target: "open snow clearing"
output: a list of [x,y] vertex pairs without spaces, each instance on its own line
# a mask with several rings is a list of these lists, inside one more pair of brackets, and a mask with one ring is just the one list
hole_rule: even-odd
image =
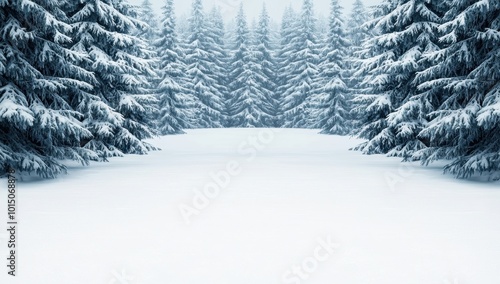
[[[409,284],[497,284],[500,277],[500,184],[458,180],[443,174],[439,167],[424,167],[381,156],[366,156],[347,150],[361,141],[344,137],[318,135],[316,130],[229,129],[189,130],[187,135],[163,137],[149,142],[164,149],[146,156],[129,156],[85,167],[71,167],[68,175],[53,180],[17,182],[17,207],[18,231],[17,278],[9,277],[3,264],[0,283],[51,284],[127,283],[134,284],[266,284],[270,283]],[[7,212],[7,186],[1,187],[0,212]],[[0,236],[2,260],[8,258],[6,230]],[[7,224],[7,214],[2,214],[0,221]]]

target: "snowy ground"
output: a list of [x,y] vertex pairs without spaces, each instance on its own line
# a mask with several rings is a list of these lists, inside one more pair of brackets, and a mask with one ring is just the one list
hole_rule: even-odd
[[[182,136],[166,137],[152,142],[164,149],[147,156],[131,156],[86,168],[72,167],[70,174],[55,180],[18,183],[19,232],[18,276],[13,280],[3,263],[0,270],[0,283],[60,284],[248,284],[298,283],[381,284],[498,284],[500,279],[500,184],[462,181],[441,174],[440,168],[402,167],[398,160],[379,156],[365,156],[346,150],[359,142],[348,138],[318,135],[312,130],[198,130]],[[7,254],[6,235],[3,229],[0,233],[0,254],[4,264]],[[0,193],[0,212],[6,212],[6,186],[2,186]],[[227,187],[215,183],[213,174],[230,179]],[[6,225],[6,214],[0,213],[0,222]],[[206,188],[208,195],[196,193]]]

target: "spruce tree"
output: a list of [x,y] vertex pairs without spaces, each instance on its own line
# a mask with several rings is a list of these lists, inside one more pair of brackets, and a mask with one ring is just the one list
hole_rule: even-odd
[[321,87],[318,94],[313,96],[314,100],[313,103],[317,108],[315,115],[319,120],[317,127],[322,129],[321,133],[326,134],[345,135],[351,132],[350,109],[350,96],[348,87],[346,83],[347,67],[346,59],[349,51],[349,42],[346,38],[341,10],[342,9],[337,0],[331,0],[331,11],[329,21],[329,29],[327,42],[322,54],[323,61],[320,66],[321,71],[320,78]]
[[194,100],[186,88],[186,77],[184,74],[186,67],[182,60],[183,58],[183,52],[178,44],[178,39],[175,29],[176,23],[173,0],[166,0],[165,4],[162,8],[161,29],[159,33],[159,37],[155,42],[155,48],[158,55],[158,67],[161,79],[157,86],[157,91],[159,98],[159,105],[158,128],[161,135],[176,134],[183,134],[183,128],[190,128],[194,117],[192,111]]
[[423,54],[437,49],[436,26],[441,22],[439,1],[413,0],[397,1],[386,1],[381,7],[383,13],[371,23],[381,33],[367,41],[369,57],[362,60],[361,71],[368,75],[363,82],[367,88],[365,93],[356,98],[361,105],[358,109],[365,120],[359,136],[369,140],[359,147],[365,154],[378,154],[383,153],[408,159],[413,153],[426,147],[424,142],[417,136],[427,123],[427,116],[432,109],[432,104],[419,94],[417,87],[416,75],[425,68]]
[[76,62],[86,60],[85,55],[70,50],[65,47],[71,42],[70,34],[71,28],[66,22],[66,17],[58,2],[43,0],[35,2],[0,0],[0,171],[0,175],[12,168],[18,172],[33,173],[49,179],[67,170],[61,160],[75,160],[85,164],[98,157],[95,153],[80,147],[86,139],[90,139],[92,135],[81,122],[82,116],[70,103],[72,93],[77,92],[83,93],[92,89],[94,81],[92,74],[79,67]]
[[352,9],[347,22],[347,37],[351,44],[350,49],[351,56],[356,51],[360,49],[364,41],[371,36],[370,31],[364,24],[369,20],[369,16],[362,1],[363,0],[355,0],[353,4]]
[[274,53],[274,46],[272,38],[272,34],[270,24],[270,18],[265,3],[263,6],[255,31],[255,45],[256,59],[259,66],[258,72],[260,76],[257,77],[259,88],[262,93],[265,107],[263,110],[267,115],[263,116],[263,126],[272,127],[280,127],[279,119],[280,111],[280,102],[277,90],[277,62]]
[[[126,5],[127,15],[131,16],[140,21],[131,29],[130,34],[142,39],[135,44],[137,44],[136,48],[140,51],[140,57],[148,62],[154,72],[149,72],[149,74],[145,76],[143,87],[145,92],[158,98],[157,87],[160,82],[159,71],[159,57],[155,49],[154,45],[159,36],[159,26],[157,17],[153,10],[152,3],[148,0],[144,0],[139,7]],[[152,128],[157,132],[158,125],[156,121],[159,115],[159,110],[155,108],[155,110],[148,115],[147,121],[147,126]]]
[[158,22],[157,17],[153,10],[152,4],[151,4],[150,0],[144,0],[139,7],[137,15],[138,19],[142,21],[148,25],[144,28],[140,37],[149,43],[151,43],[157,38],[158,34],[158,29],[161,28]]
[[226,34],[224,20],[222,16],[220,7],[216,7],[214,6],[208,16],[208,35],[213,43],[212,47],[210,49],[210,57],[213,64],[212,65],[211,70],[216,81],[217,92],[217,96],[221,98],[222,107],[221,114],[221,125],[225,127],[230,126],[228,109],[231,96],[228,86],[229,82],[228,73],[229,56],[229,51],[226,45]]
[[257,54],[251,44],[251,38],[242,4],[241,6],[236,21],[237,28],[235,33],[234,44],[234,52],[230,66],[231,70],[230,75],[231,83],[229,84],[231,96],[229,103],[229,127],[264,127],[264,120],[270,121],[272,119],[269,113],[272,106],[268,104],[267,97],[262,88],[261,84],[266,82],[266,78],[262,76],[259,71],[260,67],[257,61]]
[[201,0],[193,0],[192,11],[190,20],[190,34],[187,40],[186,51],[186,58],[188,81],[187,87],[196,98],[196,112],[195,114],[198,118],[196,127],[203,128],[207,128],[222,127],[221,122],[223,113],[223,103],[219,90],[223,88],[219,84],[218,77],[214,69],[218,69],[214,59],[212,49],[217,45],[209,34],[208,22],[204,13]]
[[93,73],[96,79],[93,90],[88,93],[75,96],[72,104],[84,115],[83,124],[94,136],[85,144],[85,148],[97,152],[102,159],[125,154],[143,154],[156,149],[142,140],[153,137],[154,133],[150,127],[151,119],[151,113],[155,111],[156,100],[153,96],[144,94],[148,91],[148,78],[154,75],[150,61],[146,60],[143,48],[146,44],[131,34],[141,23],[129,16],[131,12],[131,6],[120,0],[83,0],[78,3],[70,3],[67,9],[74,30],[72,50],[84,54],[88,54],[89,59],[80,65],[88,71]]
[[299,19],[298,30],[289,43],[292,47],[291,52],[285,52],[284,56],[289,56],[288,64],[281,69],[286,75],[286,79],[282,87],[282,95],[283,101],[282,105],[285,122],[285,127],[296,128],[306,128],[311,127],[314,123],[315,118],[310,116],[310,97],[317,92],[318,88],[319,63],[320,59],[318,42],[316,37],[315,22],[312,0],[304,0],[301,14]]
[[[356,136],[368,140],[372,139],[387,126],[386,118],[392,110],[389,99],[385,96],[377,95],[381,91],[380,87],[383,80],[383,75],[376,81],[372,81],[382,73],[380,66],[384,64],[385,58],[381,55],[383,52],[381,47],[377,45],[373,38],[382,34],[381,28],[376,25],[378,19],[388,14],[394,7],[387,1],[383,2],[372,9],[372,19],[364,25],[372,32],[373,37],[366,40],[362,43],[361,49],[356,54],[355,60],[352,64],[355,71],[353,75],[358,81],[356,85],[356,92],[354,96],[352,113],[356,118]],[[369,142],[361,144],[353,149],[363,151]],[[368,150],[365,154],[371,153]]]
[[[349,70],[348,74],[349,74],[346,82],[351,92],[351,97],[355,95],[363,92],[362,80],[369,74],[366,72],[360,72],[362,64],[359,59],[365,59],[371,57],[372,54],[365,52],[363,55],[363,46],[366,40],[376,35],[376,33],[373,28],[368,26],[367,23],[371,17],[361,0],[355,0],[347,22],[347,37],[350,43],[348,58],[346,61],[347,66]],[[362,122],[365,118],[363,112],[350,111],[352,129],[350,134],[356,134],[358,130],[362,127]]]
[[427,143],[428,147],[415,154],[414,158],[423,160],[424,165],[439,160],[452,160],[445,170],[461,178],[468,178],[478,174],[484,174],[494,178],[499,178],[500,164],[500,102],[500,38],[499,34],[500,24],[500,1],[472,1],[458,0],[452,2],[444,17],[444,23],[439,26],[439,31],[442,35],[440,41],[443,45],[441,49],[428,54],[427,59],[434,64],[419,74],[420,89],[423,95],[437,107],[429,116],[431,120],[421,132],[419,138]]
[[292,55],[295,51],[295,47],[289,43],[297,36],[299,23],[297,14],[293,9],[291,5],[288,5],[285,10],[281,22],[279,48],[276,55],[278,74],[276,80],[277,83],[276,96],[279,103],[278,115],[276,121],[276,125],[282,128],[285,124],[285,117],[283,113],[283,103],[284,99],[283,94],[285,93],[288,83],[291,79],[292,75],[288,68],[292,62]]
[[348,86],[355,92],[362,80],[362,79],[366,74],[355,76],[356,73],[360,68],[359,64],[356,64],[360,58],[363,44],[368,39],[374,36],[374,31],[365,24],[369,21],[370,17],[363,4],[362,0],[355,0],[347,22],[347,38],[350,43],[348,56],[349,58],[346,62],[350,70],[349,75]]

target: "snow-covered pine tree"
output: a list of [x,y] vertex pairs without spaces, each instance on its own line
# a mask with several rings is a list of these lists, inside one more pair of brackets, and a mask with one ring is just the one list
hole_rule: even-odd
[[[136,47],[139,51],[140,57],[149,61],[151,67],[155,72],[145,77],[144,83],[144,91],[157,97],[156,88],[160,81],[159,72],[159,58],[154,46],[155,42],[159,36],[159,26],[157,16],[154,12],[151,2],[149,0],[145,0],[138,6],[129,6],[128,3],[126,8],[127,12],[127,15],[135,18],[142,22],[142,23],[136,25],[129,33],[139,38],[143,41],[138,42]],[[150,113],[147,119],[148,123],[148,126],[157,131],[158,124],[156,123],[159,115],[159,111],[157,108],[155,111]]]
[[85,164],[90,160],[98,159],[94,152],[82,148],[81,143],[93,135],[80,123],[81,115],[69,103],[73,91],[83,92],[92,89],[93,75],[74,64],[85,59],[83,55],[71,51],[64,47],[71,41],[69,34],[71,27],[65,23],[66,18],[58,2],[45,0],[35,1],[15,1],[5,0],[0,2],[0,162],[0,174],[4,174],[9,169],[14,169],[19,172],[33,173],[45,178],[51,178],[67,170],[60,160],[75,160]]
[[289,43],[291,46],[291,52],[285,52],[286,56],[289,56],[288,64],[282,68],[282,72],[284,72],[287,80],[282,87],[283,92],[282,94],[283,102],[282,106],[285,122],[285,127],[294,128],[309,128],[316,122],[316,118],[310,116],[309,98],[318,90],[318,81],[320,57],[319,47],[316,36],[315,25],[315,18],[312,0],[304,0],[296,34]]
[[74,44],[72,48],[75,52],[88,54],[89,60],[82,63],[82,67],[89,71],[94,73],[96,80],[93,90],[87,94],[74,98],[73,103],[79,112],[84,115],[83,124],[92,134],[93,138],[86,143],[85,147],[98,153],[102,159],[113,156],[120,156],[124,154],[144,154],[155,148],[141,140],[152,137],[154,133],[149,126],[151,118],[150,114],[155,110],[154,105],[157,101],[154,96],[146,95],[147,78],[153,76],[154,72],[150,65],[150,61],[144,59],[144,51],[142,47],[146,45],[138,38],[129,34],[141,23],[129,16],[130,6],[121,0],[83,0],[69,3],[67,10],[74,30],[73,39]]
[[210,53],[212,64],[211,70],[217,83],[217,94],[222,100],[222,107],[221,124],[224,128],[230,126],[228,110],[229,105],[228,104],[231,99],[231,95],[228,86],[229,82],[228,77],[229,52],[226,45],[226,34],[224,20],[222,16],[220,7],[213,6],[208,16],[208,35],[213,43],[213,45],[210,49]]
[[[143,23],[136,23],[135,27],[133,27],[129,33],[143,40],[137,43],[141,45],[138,47],[141,52],[143,57],[150,59],[150,63],[156,67],[155,62],[156,64],[157,55],[155,51],[153,46],[155,41],[159,36],[159,25],[157,17],[153,10],[151,2],[148,0],[144,0],[140,6],[130,6],[128,5],[124,6],[127,12],[127,16],[131,16]],[[157,77],[148,78],[152,85],[155,85],[155,80],[159,79]]]
[[165,4],[162,8],[161,27],[158,38],[154,43],[156,51],[158,55],[158,71],[161,78],[156,91],[159,98],[159,105],[158,128],[161,135],[176,134],[180,134],[184,133],[182,129],[191,127],[191,124],[194,119],[193,110],[194,99],[185,87],[187,83],[184,72],[186,67],[183,61],[183,52],[178,44],[178,39],[175,29],[176,21],[173,0],[166,0]]
[[347,22],[347,37],[351,44],[350,47],[350,52],[351,56],[355,52],[361,48],[362,44],[367,38],[371,37],[370,30],[364,25],[370,18],[367,12],[362,0],[355,0],[353,4],[352,9]]
[[259,76],[255,79],[257,79],[260,91],[263,93],[265,106],[266,104],[265,111],[271,117],[265,116],[263,118],[263,126],[272,127],[280,127],[279,119],[280,113],[280,102],[277,90],[277,62],[274,55],[274,46],[272,38],[272,34],[270,24],[271,20],[265,4],[263,5],[255,31],[255,50],[257,59],[257,63],[261,66],[258,70]]
[[322,62],[320,66],[321,73],[319,77],[320,83],[320,88],[318,94],[312,96],[313,99],[311,103],[315,108],[315,115],[318,119],[318,123],[315,127],[321,128],[323,134],[345,135],[351,133],[351,123],[349,114],[350,110],[350,95],[348,87],[346,83],[347,67],[346,59],[348,58],[349,46],[349,42],[346,37],[342,15],[342,9],[337,0],[331,0],[331,11],[329,21],[329,28],[327,41],[322,53]]
[[453,160],[444,169],[460,178],[468,178],[478,174],[484,174],[499,179],[500,162],[500,1],[483,1],[457,0],[449,2],[450,7],[444,17],[445,22],[440,26],[442,49],[429,54],[428,58],[435,64],[419,74],[420,90],[438,106],[437,110],[431,113],[431,121],[420,134],[419,138],[427,142],[429,147],[415,154],[414,158],[421,159],[426,164],[438,160]]
[[140,37],[150,43],[154,42],[158,36],[158,32],[161,28],[158,20],[156,15],[153,10],[152,3],[148,0],[144,0],[141,4],[138,10],[137,14],[137,18],[147,24],[141,33]]
[[[347,34],[350,44],[347,63],[349,70],[349,74],[346,82],[351,91],[351,96],[362,92],[362,88],[361,83],[366,74],[358,72],[360,69],[360,59],[364,57],[370,57],[370,53],[362,55],[362,46],[365,41],[375,35],[374,30],[365,25],[371,17],[361,0],[355,0],[347,22]],[[360,121],[364,121],[363,113],[350,112],[351,117],[352,129],[351,134],[355,134],[361,127]]]
[[289,81],[292,77],[288,69],[292,61],[292,55],[295,51],[294,46],[289,43],[297,36],[299,23],[297,14],[290,5],[286,7],[282,17],[280,31],[279,49],[276,53],[277,69],[278,69],[276,81],[277,85],[276,94],[279,104],[278,117],[277,115],[276,123],[278,127],[283,127],[285,124],[285,118],[282,107],[284,98],[282,96]]
[[[280,44],[281,49],[286,50],[286,47],[290,47],[291,40],[297,36],[299,23],[299,17],[297,13],[290,4],[285,9],[282,17],[280,31]],[[284,51],[279,52],[283,53]]]
[[[354,94],[352,115],[356,117],[357,130],[356,135],[361,138],[369,140],[373,138],[387,126],[386,118],[392,110],[389,99],[385,96],[378,95],[382,90],[380,86],[384,80],[381,67],[386,59],[382,56],[383,52],[381,47],[375,44],[373,37],[378,36],[384,32],[376,24],[376,20],[389,14],[392,9],[394,9],[394,5],[386,1],[373,7],[371,13],[373,19],[364,25],[375,35],[362,43],[361,49],[356,54],[356,61],[352,62],[355,70],[353,74],[358,80],[356,87],[356,94]],[[367,141],[352,149],[357,150],[364,150],[368,143]],[[380,76],[377,81],[371,81],[378,76]]]
[[190,22],[190,34],[187,40],[186,49],[186,58],[188,81],[187,87],[197,99],[196,104],[196,111],[195,115],[197,116],[196,127],[201,128],[208,128],[221,127],[223,105],[222,98],[219,90],[223,88],[219,85],[217,74],[213,71],[217,64],[214,61],[212,50],[216,45],[213,39],[209,34],[208,22],[204,12],[201,0],[193,0]]
[[349,78],[348,85],[351,89],[355,89],[361,81],[361,78],[357,78],[354,74],[359,68],[358,64],[355,64],[359,56],[358,52],[362,50],[363,43],[374,35],[371,29],[365,24],[369,21],[370,17],[368,11],[366,10],[362,0],[355,0],[350,14],[347,23],[347,37],[350,43],[349,52],[349,59],[347,62],[351,70]]
[[370,140],[359,147],[366,154],[379,154],[383,153],[408,159],[413,153],[426,147],[425,143],[417,136],[427,123],[427,116],[432,110],[432,102],[427,101],[417,90],[416,74],[425,69],[423,54],[437,49],[436,38],[437,26],[441,20],[439,6],[440,1],[413,0],[385,1],[383,8],[386,12],[371,22],[381,34],[366,41],[369,47],[368,52],[374,56],[362,60],[360,71],[370,75],[364,78],[363,84],[368,87],[367,93],[357,97],[358,102],[362,102],[360,112],[365,119],[359,137]]
[[236,18],[236,29],[234,39],[234,52],[230,64],[230,85],[229,83],[231,97],[228,105],[229,123],[228,127],[264,127],[264,120],[270,121],[271,117],[269,113],[272,106],[268,104],[266,95],[263,91],[261,84],[266,82],[266,78],[261,75],[259,71],[260,67],[257,61],[257,53],[253,50],[251,38],[243,8],[241,4],[239,12]]
[[240,8],[235,20],[236,28],[232,39],[233,43],[232,53],[229,65],[229,91],[226,99],[227,119],[225,127],[260,127],[260,118],[255,109],[256,104],[255,97],[251,94],[256,91],[256,86],[254,78],[255,74],[252,73],[253,69],[249,65],[254,64],[254,60],[250,45],[250,32],[247,25],[247,21],[244,12],[242,2]]

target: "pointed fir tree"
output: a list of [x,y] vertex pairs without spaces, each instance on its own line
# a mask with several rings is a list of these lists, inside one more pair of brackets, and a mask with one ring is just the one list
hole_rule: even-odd
[[[378,68],[383,64],[384,60],[380,55],[382,52],[381,48],[372,40],[375,36],[379,36],[382,32],[380,28],[376,24],[376,19],[380,18],[388,14],[393,7],[386,1],[371,8],[371,19],[364,25],[370,32],[373,36],[365,40],[362,44],[360,50],[355,53],[355,57],[351,59],[351,70],[353,70],[351,79],[357,80],[354,89],[353,108],[351,113],[355,119],[355,136],[368,140],[376,136],[380,131],[386,127],[386,120],[387,116],[391,111],[390,101],[384,96],[377,96],[377,82],[372,82],[373,78],[377,76],[373,70],[377,69],[378,73],[382,69]],[[363,143],[352,149],[362,151],[368,143]],[[370,80],[366,80],[369,76]],[[380,78],[379,81],[384,81]]]
[[91,90],[94,82],[92,74],[77,66],[78,61],[86,60],[85,55],[71,51],[65,47],[71,42],[70,34],[71,28],[66,22],[66,17],[57,1],[40,0],[36,2],[26,1],[0,1],[0,171],[0,175],[12,168],[18,172],[31,173],[49,179],[67,171],[61,160],[74,160],[86,164],[91,160],[97,159],[97,154],[81,147],[85,140],[90,139],[92,135],[81,122],[82,116],[70,103],[73,93],[84,93]]
[[257,78],[259,87],[264,97],[264,105],[266,106],[263,110],[267,115],[263,116],[263,126],[272,127],[280,127],[279,119],[280,113],[280,102],[277,90],[277,62],[274,53],[274,47],[270,23],[271,20],[265,4],[263,6],[255,31],[255,48],[257,63],[260,65],[258,70],[259,76]]
[[187,83],[184,73],[186,67],[182,60],[183,52],[178,44],[178,40],[175,28],[175,16],[173,0],[166,0],[165,4],[162,8],[161,29],[159,33],[159,37],[155,42],[155,48],[158,55],[158,67],[161,78],[157,86],[157,91],[159,99],[159,105],[158,128],[161,135],[176,134],[184,134],[183,128],[191,128],[191,124],[194,119],[193,110],[194,99],[185,87]]
[[276,121],[277,127],[283,127],[285,124],[285,117],[283,113],[283,106],[284,97],[281,95],[285,93],[288,82],[291,80],[292,76],[288,69],[292,61],[292,55],[295,51],[295,46],[290,44],[293,38],[297,37],[298,31],[298,23],[299,25],[298,17],[291,5],[286,7],[282,17],[280,31],[279,48],[276,53],[277,69],[278,69],[276,81],[277,88],[276,89],[276,94],[279,104],[278,115]]
[[94,136],[85,144],[85,148],[89,149],[98,153],[102,159],[125,154],[145,154],[155,148],[142,140],[153,137],[154,133],[150,127],[151,119],[150,114],[155,111],[154,105],[157,101],[153,96],[144,94],[148,91],[148,83],[147,78],[153,76],[154,72],[151,67],[151,62],[145,59],[143,47],[145,43],[131,34],[141,23],[129,16],[131,9],[129,5],[120,0],[82,0],[76,3],[72,2],[67,9],[74,30],[73,39],[74,44],[72,50],[89,55],[89,60],[82,63],[82,67],[89,71],[94,73],[96,80],[93,90],[87,94],[75,97],[73,103],[79,112],[84,115],[83,124]]
[[158,35],[158,31],[160,27],[157,17],[153,10],[152,3],[148,0],[144,0],[141,4],[137,12],[137,18],[148,25],[144,28],[140,35],[140,37],[146,41],[146,42],[151,43],[156,39]]
[[[291,47],[290,42],[297,36],[299,25],[299,17],[297,13],[290,4],[285,9],[282,17],[280,31],[280,44],[282,49],[286,51],[286,47]],[[283,51],[279,52],[283,54]]]
[[315,122],[316,118],[310,116],[310,98],[318,89],[319,62],[320,60],[319,54],[320,52],[316,36],[315,25],[316,20],[314,14],[312,0],[304,0],[301,14],[299,20],[298,29],[289,43],[291,46],[291,52],[286,52],[283,54],[289,56],[288,64],[281,69],[286,75],[286,80],[282,86],[282,97],[283,101],[282,106],[285,123],[285,127],[294,128],[310,128]]
[[[361,59],[369,58],[371,54],[367,52],[363,53],[363,46],[366,40],[376,35],[375,29],[366,23],[371,19],[370,13],[366,10],[362,0],[355,0],[347,22],[347,38],[350,43],[348,58],[346,61],[347,66],[349,70],[346,82],[351,92],[351,96],[364,92],[363,91],[362,81],[368,74],[364,72],[358,72],[361,68]],[[355,135],[362,126],[362,122],[364,117],[362,112],[356,112],[350,111],[352,127],[351,134]]]
[[186,51],[186,60],[187,68],[186,73],[188,77],[188,83],[187,87],[196,98],[196,117],[198,117],[196,124],[196,128],[211,128],[222,127],[221,123],[223,112],[223,103],[219,90],[223,88],[219,84],[217,75],[214,71],[215,65],[212,49],[217,45],[209,34],[208,22],[204,13],[201,0],[194,0],[192,6],[192,11],[190,20],[190,34],[187,40]]
[[231,71],[229,76],[231,80],[229,85],[231,96],[229,103],[229,127],[264,127],[264,120],[270,121],[271,117],[269,114],[271,107],[268,103],[266,94],[263,91],[261,84],[266,82],[266,78],[261,75],[259,71],[260,67],[257,61],[257,54],[253,49],[251,43],[251,37],[243,9],[243,5],[241,5],[236,21],[237,28],[235,33],[234,42],[234,53],[232,57],[230,67]]
[[361,71],[369,75],[362,81],[367,88],[367,94],[359,95],[356,100],[362,104],[358,109],[365,120],[359,136],[369,141],[360,145],[359,149],[368,154],[387,154],[408,159],[413,153],[426,147],[425,143],[417,136],[427,123],[427,116],[432,109],[432,104],[419,94],[417,87],[416,75],[425,68],[422,60],[424,53],[437,49],[436,27],[440,21],[439,1],[409,0],[397,2],[387,1],[381,6],[385,12],[371,23],[379,30],[381,34],[367,41],[368,53],[373,56],[362,60]]
[[347,68],[346,59],[348,57],[349,43],[346,37],[341,9],[342,9],[337,0],[331,0],[331,8],[328,37],[325,48],[322,52],[323,61],[320,66],[321,73],[320,78],[321,87],[318,94],[313,96],[314,100],[313,102],[316,106],[315,115],[319,120],[317,127],[322,129],[322,134],[345,135],[351,133],[350,106],[350,96],[348,87],[346,83]]
[[[361,79],[354,75],[360,67],[357,63],[361,56],[360,52],[365,41],[375,35],[373,31],[367,24],[370,18],[370,16],[363,3],[362,0],[355,0],[347,22],[347,38],[350,42],[349,53],[348,52],[349,59],[346,61],[350,70],[348,85],[351,89],[356,89],[361,82]],[[367,74],[363,74],[362,78]]]
[[431,120],[419,134],[419,138],[426,142],[429,147],[417,152],[413,157],[422,160],[425,165],[437,160],[451,160],[444,170],[453,174],[460,178],[467,178],[482,174],[495,179],[500,178],[500,72],[500,1],[473,1],[457,0],[449,2],[450,6],[444,17],[444,23],[439,26],[442,48],[431,53],[426,57],[434,64],[419,74],[420,89],[423,95],[437,107],[429,116]]
[[[139,20],[129,33],[141,39],[137,44],[136,48],[140,50],[141,58],[148,60],[149,64],[154,72],[149,74],[145,78],[144,91],[157,97],[156,88],[160,81],[159,72],[159,66],[158,55],[154,46],[155,42],[159,36],[159,26],[157,17],[153,10],[152,4],[149,0],[145,0],[138,6],[130,6],[126,4],[127,15]],[[158,109],[156,109],[148,115],[148,126],[156,130],[158,126],[156,120],[159,115]]]
[[351,44],[350,47],[350,54],[353,55],[356,51],[360,49],[364,41],[371,36],[370,30],[364,25],[370,18],[367,12],[362,0],[355,0],[353,4],[352,9],[347,22],[347,37]]
[[230,94],[228,86],[229,82],[228,77],[229,51],[226,45],[226,34],[224,20],[222,16],[220,7],[214,6],[208,16],[208,36],[213,43],[212,47],[210,49],[210,55],[212,63],[211,71],[213,72],[214,78],[216,81],[218,96],[222,99],[221,124],[224,127],[229,127],[230,125],[228,109],[231,94]]

